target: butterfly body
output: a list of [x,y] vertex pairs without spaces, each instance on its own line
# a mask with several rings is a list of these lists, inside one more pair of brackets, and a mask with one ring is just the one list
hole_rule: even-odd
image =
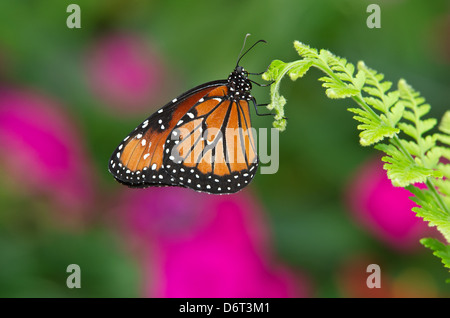
[[189,188],[197,191],[218,194],[235,193],[249,184],[255,175],[259,163],[256,151],[256,146],[251,126],[249,103],[252,102],[256,105],[255,99],[251,94],[252,85],[247,72],[238,64],[226,80],[213,81],[197,86],[172,100],[145,120],[121,142],[112,155],[109,162],[109,170],[116,180],[131,187],[145,188],[151,186],[177,186]]

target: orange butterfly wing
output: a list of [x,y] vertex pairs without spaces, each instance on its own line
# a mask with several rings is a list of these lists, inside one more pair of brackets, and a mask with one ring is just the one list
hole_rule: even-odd
[[216,88],[224,85],[224,81],[217,81],[201,85],[189,91],[175,99],[150,116],[143,122],[121,142],[111,156],[109,164],[109,171],[118,181],[132,187],[144,187],[157,185],[166,186],[173,186],[180,185],[176,178],[166,171],[163,166],[164,152],[166,148],[166,140],[170,133],[180,120],[201,98]]
[[166,141],[167,147],[164,153],[164,169],[182,186],[205,192],[219,194],[236,192],[247,186],[254,176],[258,165],[258,159],[251,125],[248,102],[244,100],[229,100],[228,86],[223,85],[212,90],[198,101],[177,123]]

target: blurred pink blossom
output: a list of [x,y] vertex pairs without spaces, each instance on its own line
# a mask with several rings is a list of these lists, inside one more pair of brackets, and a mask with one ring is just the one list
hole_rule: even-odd
[[129,34],[112,34],[97,40],[87,53],[86,69],[89,85],[96,96],[105,104],[114,108],[122,113],[135,113],[149,108],[155,103],[154,107],[160,107],[159,103],[163,94],[165,81],[165,67],[161,58],[145,39]]
[[152,250],[144,256],[146,266],[147,284],[144,295],[151,297],[304,297],[308,295],[306,281],[278,261],[272,253],[267,230],[261,215],[261,208],[249,194],[245,192],[227,196],[217,196],[197,193],[190,190],[178,188],[155,188],[150,190],[140,191],[127,191],[119,211],[125,214],[125,224],[135,239],[140,240],[143,247]]
[[95,179],[91,172],[90,166],[78,132],[72,123],[72,119],[67,116],[58,103],[40,94],[30,91],[14,89],[0,89],[0,96],[0,157],[3,175],[14,184],[26,195],[45,195],[53,200],[65,212],[80,212],[92,198],[93,184]]
[[423,220],[415,215],[411,208],[418,206],[408,198],[413,196],[408,190],[398,187],[394,187],[388,178],[386,172],[383,168],[383,163],[378,157],[368,161],[357,170],[346,191],[346,201],[356,220],[366,228],[376,237],[385,242],[390,246],[399,250],[407,251],[421,246],[418,239],[436,233],[433,229],[429,228]]

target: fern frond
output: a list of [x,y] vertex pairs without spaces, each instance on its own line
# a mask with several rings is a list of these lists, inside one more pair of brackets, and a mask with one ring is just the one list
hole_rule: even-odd
[[[439,130],[442,132],[435,135],[438,141],[445,145],[449,147],[440,147],[442,155],[444,158],[450,161],[450,115],[450,111],[447,111],[444,115],[441,121],[439,126]],[[450,178],[450,176],[447,176],[447,178]]]
[[284,117],[284,106],[286,103],[286,99],[279,93],[279,89],[281,80],[286,74],[290,76],[291,80],[295,80],[303,76],[308,71],[312,64],[312,61],[306,59],[290,63],[286,63],[280,60],[274,60],[267,71],[262,76],[264,80],[274,82],[270,87],[271,103],[266,107],[270,110],[274,110],[275,114],[273,126],[281,131],[285,130],[287,123]]
[[[416,214],[417,216],[422,217],[425,221],[429,222],[429,226],[435,226],[445,235],[445,233],[450,233],[450,218],[446,211],[443,211],[439,206],[434,199],[432,195],[428,190],[424,189],[420,189],[416,187],[412,186],[408,186],[407,189],[408,190],[415,195],[410,199],[420,206],[412,209]],[[450,237],[446,237],[446,239],[450,239]]]
[[[347,108],[354,114],[353,118],[359,122],[357,128],[360,132],[360,143],[364,146],[375,145],[375,148],[386,153],[382,158],[387,175],[394,185],[407,188],[415,195],[412,199],[420,206],[412,209],[432,226],[436,226],[450,244],[450,165],[443,162],[442,158],[450,159],[450,110],[445,114],[439,127],[440,133],[430,133],[438,123],[435,118],[425,118],[431,107],[420,94],[402,79],[398,82],[397,89],[393,89],[393,83],[384,79],[384,75],[368,67],[362,62],[357,63],[357,69],[344,58],[336,56],[327,50],[317,50],[295,40],[294,47],[303,59],[289,63],[274,61],[267,72],[263,75],[264,79],[274,81],[271,91],[272,103],[269,107],[281,112],[286,100],[279,93],[279,83],[286,74],[293,80],[302,77],[313,65],[326,75],[319,78],[328,98],[352,98],[360,108]],[[445,245],[437,241],[424,240],[424,245],[431,248],[443,261],[447,267],[450,263],[450,245]],[[416,183],[425,183],[428,189],[419,189],[413,186]]]
[[349,108],[348,111],[353,112],[359,116],[352,117],[363,124],[358,125],[357,129],[362,131],[359,136],[361,145],[368,146],[377,143],[382,140],[386,137],[392,137],[397,134],[400,130],[397,128],[393,127],[386,123],[386,116],[377,117],[370,113],[358,108]]
[[[446,245],[439,241],[435,239],[431,238],[425,238],[420,240],[421,244],[422,244],[426,247],[432,250],[434,255],[439,258],[440,258],[445,267],[450,268],[450,245]],[[448,279],[447,282],[449,281]]]
[[392,182],[394,186],[403,187],[416,183],[425,183],[428,177],[439,177],[442,175],[440,171],[426,168],[416,162],[405,159],[405,155],[398,148],[391,144],[384,144],[382,143],[375,146],[375,148],[382,151],[388,155],[381,158],[386,163],[383,167],[387,172],[388,177]]
[[[444,133],[447,135],[450,135],[450,111],[446,111],[446,112],[443,117],[439,126],[439,129]],[[450,142],[447,144],[450,145]]]

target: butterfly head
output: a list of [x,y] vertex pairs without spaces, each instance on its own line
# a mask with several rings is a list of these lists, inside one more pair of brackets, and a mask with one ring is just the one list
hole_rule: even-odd
[[233,72],[229,75],[227,87],[228,85],[230,99],[236,101],[244,99],[245,100],[251,100],[252,96],[251,95],[252,84],[248,78],[248,72],[241,66],[236,66]]

